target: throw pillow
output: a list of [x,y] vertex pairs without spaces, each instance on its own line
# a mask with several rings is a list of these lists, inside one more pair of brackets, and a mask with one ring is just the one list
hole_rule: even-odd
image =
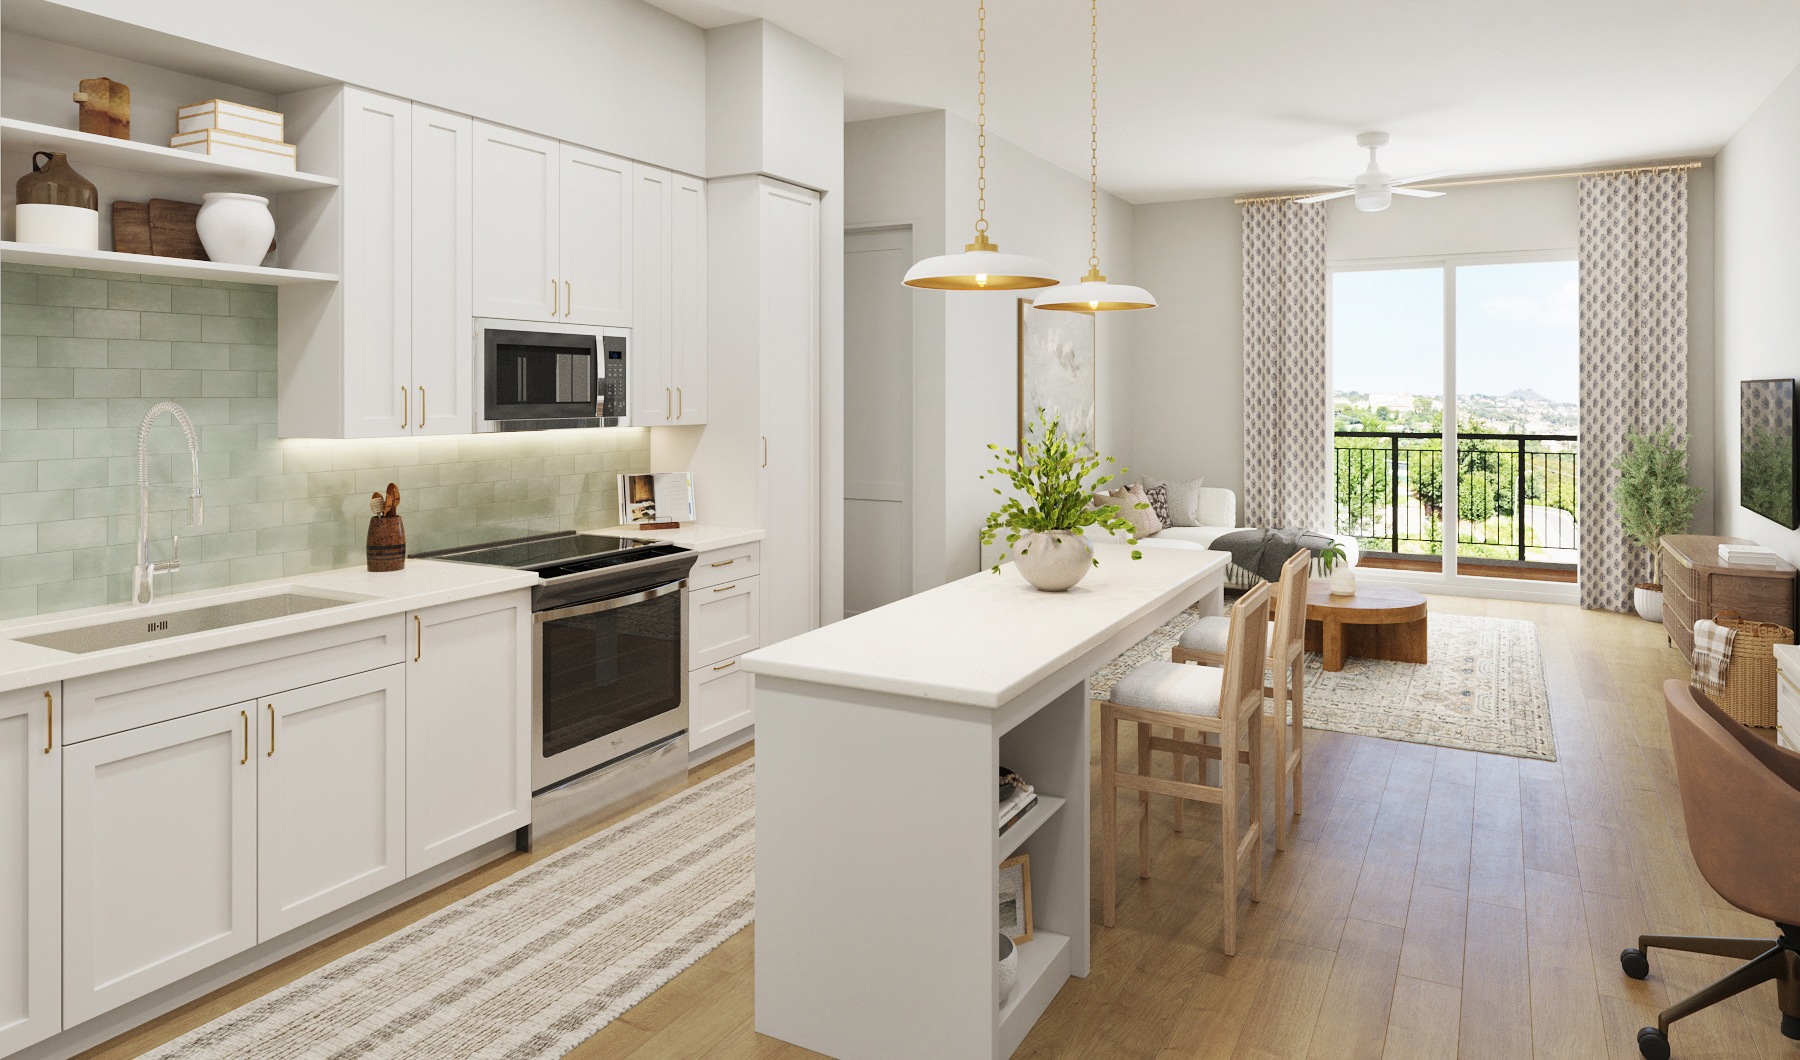
[[1192,480],[1158,482],[1166,490],[1168,518],[1164,520],[1165,525],[1182,527],[1205,525],[1200,515],[1200,497],[1204,479],[1197,478]]
[[1168,490],[1166,484],[1145,485],[1144,492],[1159,522],[1166,526],[1171,525],[1168,504]]
[[1136,537],[1143,538],[1153,536],[1163,529],[1164,525],[1157,517],[1149,502],[1144,490],[1140,485],[1134,484],[1109,495],[1112,503],[1119,507],[1121,516],[1131,523]]

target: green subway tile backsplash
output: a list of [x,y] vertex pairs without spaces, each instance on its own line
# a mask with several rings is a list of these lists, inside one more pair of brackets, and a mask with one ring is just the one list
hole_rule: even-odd
[[172,534],[181,534],[182,571],[158,580],[161,594],[310,573],[362,563],[370,493],[398,483],[410,547],[416,551],[488,538],[610,525],[616,518],[616,474],[648,468],[648,431],[628,428],[372,441],[281,440],[276,438],[276,293],[267,287],[5,264],[0,279],[0,619],[128,600],[136,534],[136,429],[144,413],[158,400],[175,400],[187,410],[199,431],[205,515],[202,527],[186,527],[189,466],[180,430],[161,418],[151,436],[152,556],[167,557]]

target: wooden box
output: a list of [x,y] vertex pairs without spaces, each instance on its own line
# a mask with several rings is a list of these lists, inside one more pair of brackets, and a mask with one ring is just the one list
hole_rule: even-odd
[[1795,568],[1785,563],[1771,569],[1724,565],[1718,558],[1718,544],[1753,544],[1746,539],[1705,535],[1668,535],[1661,540],[1664,627],[1673,645],[1691,661],[1695,620],[1715,617],[1720,611],[1735,611],[1748,620],[1773,623],[1795,629]]

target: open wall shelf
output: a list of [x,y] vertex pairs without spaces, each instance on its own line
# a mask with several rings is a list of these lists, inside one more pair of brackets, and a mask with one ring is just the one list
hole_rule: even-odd
[[58,151],[72,154],[72,163],[79,170],[83,164],[179,178],[215,181],[218,186],[210,190],[270,195],[291,191],[336,188],[340,182],[337,178],[296,171],[270,171],[157,145],[85,133],[7,117],[0,117],[0,142],[10,149]]
[[0,241],[0,261],[46,266],[84,269],[154,276],[172,276],[280,286],[286,285],[337,283],[338,275],[325,273],[255,266],[242,266],[216,262],[158,256],[82,250]]

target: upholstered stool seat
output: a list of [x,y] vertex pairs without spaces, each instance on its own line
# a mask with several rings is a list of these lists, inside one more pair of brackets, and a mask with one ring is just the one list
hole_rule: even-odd
[[1199,619],[1181,634],[1178,642],[1180,647],[1193,651],[1222,656],[1226,650],[1230,621],[1226,616],[1207,616]]
[[1145,709],[1216,718],[1219,712],[1223,670],[1217,667],[1188,665],[1154,660],[1139,665],[1114,684],[1109,697],[1114,703]]

